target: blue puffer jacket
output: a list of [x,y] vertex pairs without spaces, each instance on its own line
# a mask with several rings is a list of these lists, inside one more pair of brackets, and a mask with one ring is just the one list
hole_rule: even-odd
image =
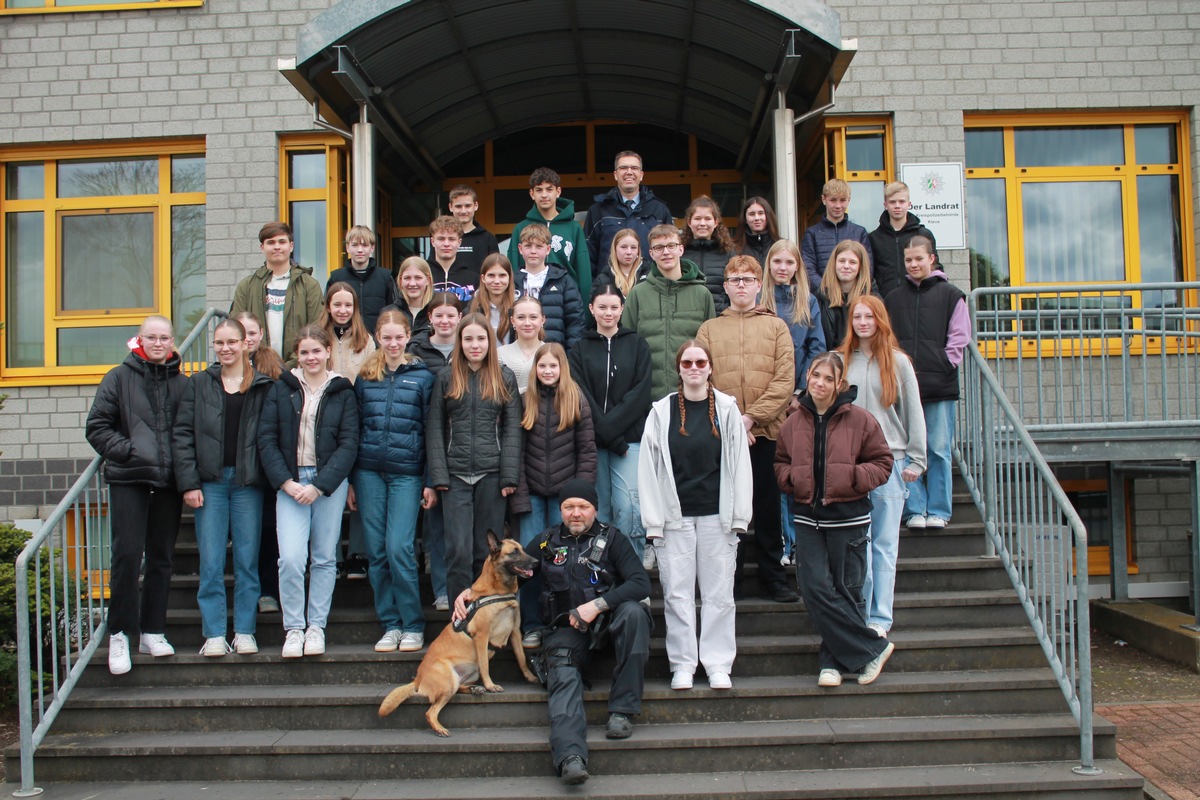
[[815,294],[834,248],[842,241],[847,240],[857,241],[862,244],[873,264],[872,250],[867,231],[861,226],[845,218],[836,224],[823,217],[818,222],[806,229],[801,241],[801,254],[810,284],[810,292]]
[[410,475],[424,475],[426,459],[425,438],[425,424],[435,376],[421,360],[417,359],[398,367],[395,372],[386,373],[378,380],[372,381],[360,376],[354,388],[358,403],[361,431],[356,468],[391,474]]
[[812,324],[807,327],[792,321],[795,305],[794,292],[786,286],[774,286],[774,293],[776,315],[787,324],[792,338],[795,360],[796,391],[806,386],[807,371],[813,359],[818,355],[826,351],[827,347],[822,325],[821,312],[816,297],[809,295],[809,314]]

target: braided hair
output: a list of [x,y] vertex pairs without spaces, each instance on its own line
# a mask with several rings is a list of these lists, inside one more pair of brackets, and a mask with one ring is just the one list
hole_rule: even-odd
[[[711,371],[707,387],[708,415],[713,436],[720,439],[720,432],[716,421],[715,406],[715,393],[711,383]],[[683,342],[678,351],[675,359],[677,371],[680,369],[680,365],[684,352],[690,348],[702,349],[709,362],[710,368],[713,362],[711,354],[705,345],[694,339],[690,339]],[[681,379],[678,387],[677,396],[681,422],[680,435],[689,436],[686,427],[686,407],[682,379]]]

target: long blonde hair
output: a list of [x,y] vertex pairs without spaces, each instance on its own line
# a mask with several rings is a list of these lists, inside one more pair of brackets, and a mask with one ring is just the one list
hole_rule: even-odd
[[[614,282],[624,296],[627,296],[637,281],[637,274],[643,262],[640,245],[640,240],[635,229],[625,228],[617,232],[613,238],[609,256],[609,268],[612,274]],[[638,244],[639,251],[638,260],[633,266],[628,276],[625,276],[617,261],[616,247],[619,242],[627,238],[633,238]]]
[[[398,295],[410,312],[415,316],[416,312],[428,306],[433,294],[433,285],[434,281],[431,269],[427,261],[419,256],[410,256],[401,263],[396,279]],[[413,267],[423,273],[427,281],[426,287],[421,296],[419,305],[413,308],[403,291],[401,280],[405,271]]]
[[775,298],[776,283],[770,265],[774,256],[781,252],[786,251],[794,257],[797,265],[796,271],[786,286],[786,291],[790,292],[793,300],[792,318],[785,321],[811,328],[813,322],[810,312],[810,295],[804,261],[796,244],[786,239],[780,239],[774,243],[768,251],[763,269],[763,286],[761,304],[778,315]]
[[[360,377],[372,381],[382,380],[386,372],[386,354],[381,346],[367,358],[359,372]],[[395,324],[403,327],[407,336],[411,337],[412,326],[405,314],[394,308],[383,311],[378,318],[375,333],[377,340],[386,324]],[[408,364],[414,358],[405,351],[401,357],[401,364]]]
[[467,313],[461,319],[455,331],[455,343],[450,359],[450,378],[445,397],[452,399],[460,399],[465,396],[469,388],[471,371],[462,348],[462,336],[466,328],[471,325],[477,325],[485,330],[488,340],[488,350],[478,371],[481,397],[486,401],[501,404],[508,402],[511,396],[503,378],[500,361],[497,355],[497,338],[487,317],[477,313]]
[[[831,307],[851,306],[860,298],[871,293],[871,271],[870,258],[864,246],[857,241],[843,240],[836,245],[827,263],[819,288]],[[859,270],[849,294],[843,292],[836,271],[835,265],[838,256],[848,251],[859,259]]]
[[550,355],[556,359],[560,368],[560,376],[555,392],[554,409],[559,419],[558,431],[563,431],[575,425],[581,417],[581,409],[582,395],[576,382],[572,379],[565,349],[559,343],[545,343],[540,346],[535,354],[524,399],[525,408],[521,426],[526,430],[531,430],[536,422],[539,414],[539,397],[537,371],[537,365],[545,355]]

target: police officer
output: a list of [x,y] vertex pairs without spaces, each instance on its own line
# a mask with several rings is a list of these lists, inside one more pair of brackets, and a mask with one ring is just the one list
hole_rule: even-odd
[[625,739],[633,733],[630,717],[640,712],[651,625],[648,602],[651,581],[628,538],[616,529],[596,519],[598,502],[595,485],[578,478],[568,481],[559,492],[563,522],[544,531],[532,542],[528,553],[538,558],[542,576],[541,607],[545,629],[541,643],[546,666],[552,760],[565,785],[581,784],[588,779],[583,669],[588,665],[592,649],[611,641],[617,656],[608,706],[610,714],[605,735],[611,739]]

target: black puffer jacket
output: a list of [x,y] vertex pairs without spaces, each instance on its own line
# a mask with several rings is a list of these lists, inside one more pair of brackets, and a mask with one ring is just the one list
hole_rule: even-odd
[[[220,480],[224,462],[225,401],[219,364],[214,364],[192,377],[180,403],[173,439],[175,454],[174,468],[178,489],[183,492],[201,488],[201,483]],[[274,382],[262,373],[253,372],[252,383],[245,396],[239,430],[234,482],[240,486],[256,485],[263,482],[257,439],[259,425],[266,399]]]
[[729,261],[735,254],[734,249],[723,253],[715,239],[692,239],[685,248],[683,258],[692,261],[697,265],[704,276],[706,286],[712,294],[718,315],[730,305],[724,287],[724,272]]
[[173,352],[165,364],[155,364],[131,352],[122,364],[109,371],[99,385],[86,423],[85,434],[88,441],[105,459],[105,478],[109,483],[146,485],[159,488],[174,488],[172,430],[180,401],[187,387],[188,379],[180,373],[181,357]]
[[768,231],[760,233],[746,233],[746,245],[741,249],[740,254],[754,257],[765,271],[768,267],[766,260],[768,252],[777,239],[773,239]]
[[[316,418],[316,443],[317,473],[312,484],[324,495],[332,494],[349,475],[356,460],[360,432],[357,403],[352,384],[345,377],[337,376],[330,383],[321,398]],[[305,390],[291,371],[285,371],[269,393],[260,424],[258,440],[263,470],[272,489],[280,489],[287,480],[298,480],[298,437]]]
[[406,348],[406,352],[420,359],[432,373],[436,376],[446,369],[449,362],[439,349],[430,342],[432,330],[427,328],[418,333],[414,333]]
[[436,488],[449,486],[450,475],[463,477],[499,472],[500,488],[517,487],[521,454],[521,399],[514,374],[507,367],[500,367],[510,400],[503,404],[487,401],[481,395],[477,373],[471,371],[468,389],[460,399],[446,398],[452,372],[447,368],[439,374],[433,389],[426,433],[426,443],[429,472],[428,484]]
[[903,250],[914,236],[919,235],[927,237],[934,246],[934,255],[936,255],[936,240],[933,233],[923,225],[918,217],[909,212],[904,227],[898,232],[892,228],[889,215],[886,210],[880,216],[879,227],[868,235],[871,246],[873,279],[881,296],[885,297],[893,290],[903,284],[906,273],[903,256]]
[[532,428],[525,433],[519,484],[510,504],[513,513],[526,513],[531,510],[530,495],[556,498],[560,489],[568,480],[579,478],[594,484],[597,477],[597,452],[590,408],[587,398],[581,398],[580,415],[575,425],[560,431],[560,418],[554,407],[558,389],[538,383],[539,414]]
[[[584,316],[585,307],[579,289],[565,269],[551,264],[547,269],[547,275],[538,295],[545,321],[543,327],[545,341],[562,344],[569,351],[581,337],[585,327]],[[527,295],[526,285],[527,273],[522,271],[514,274],[514,285],[518,297]]]
[[588,331],[568,356],[572,375],[590,404],[597,446],[624,456],[628,451],[628,443],[640,443],[651,404],[652,358],[648,344],[632,330],[621,326],[611,340],[596,331]]

